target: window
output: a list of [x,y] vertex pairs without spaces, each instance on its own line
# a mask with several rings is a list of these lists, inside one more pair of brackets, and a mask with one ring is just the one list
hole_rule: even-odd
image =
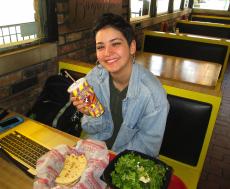
[[[26,44],[35,44],[33,43],[44,41],[48,39],[48,35],[50,32],[50,27],[55,28],[55,27],[47,25],[51,22],[52,15],[51,18],[48,17],[54,9],[50,8],[55,4],[51,4],[56,0],[48,0],[47,3],[43,0],[25,0],[21,1],[15,0],[2,0],[0,8],[0,52],[16,48],[19,46],[22,46]],[[47,12],[48,9],[51,12]],[[43,16],[47,14],[47,17]],[[53,22],[57,24],[57,21]]]
[[189,0],[184,0],[184,8],[188,8],[189,2]]
[[[189,0],[166,0],[130,0],[130,20],[132,21],[143,18],[149,17],[153,15],[155,16],[158,15],[163,14],[167,14],[168,12],[179,11],[182,5],[181,6],[182,1],[184,3],[184,7],[187,8],[189,3]],[[173,8],[172,5],[172,1],[173,3]],[[156,6],[155,4],[156,2]]]
[[228,10],[229,5],[230,1],[230,0],[194,0],[193,8],[205,9],[218,10]]
[[150,4],[151,0],[130,0],[131,10],[130,18],[133,19],[134,17],[134,19],[138,17],[141,18],[139,17],[144,17],[149,16],[150,12]]
[[1,3],[0,10],[0,47],[5,47],[27,41],[32,41],[40,37],[38,34],[38,29],[37,24],[34,17],[35,13],[34,7],[33,4],[33,0],[25,0],[21,1],[13,0],[6,0]]
[[167,13],[168,12],[169,0],[157,0],[157,14]]
[[180,10],[181,0],[174,0],[173,6],[173,10],[176,11],[176,10]]

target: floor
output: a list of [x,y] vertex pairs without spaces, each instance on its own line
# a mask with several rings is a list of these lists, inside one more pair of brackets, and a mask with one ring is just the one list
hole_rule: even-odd
[[222,84],[222,100],[221,105],[218,116],[216,122],[213,134],[211,141],[203,170],[198,187],[198,189],[230,189],[230,62],[225,74],[224,80]]

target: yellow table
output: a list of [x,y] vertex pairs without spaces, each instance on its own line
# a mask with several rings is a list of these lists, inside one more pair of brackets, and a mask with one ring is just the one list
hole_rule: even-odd
[[217,63],[198,60],[179,57],[159,54],[143,52],[137,53],[136,58],[136,62],[144,66],[156,76],[160,78],[174,80],[184,82],[211,87],[216,87],[222,65]]
[[[75,145],[76,143],[79,139],[78,138],[50,127],[47,126],[35,121],[25,118],[25,121],[21,124],[5,132],[0,134],[0,138],[4,137],[6,135],[10,132],[15,131],[17,131],[41,144],[45,144],[45,148],[51,149],[56,146],[60,144],[67,144],[71,146]],[[33,188],[33,178],[32,178],[25,174],[22,170],[17,167],[10,161],[8,161],[2,157],[0,157],[0,188],[9,189],[21,188],[24,189],[29,189]],[[12,114],[8,115],[12,117]]]

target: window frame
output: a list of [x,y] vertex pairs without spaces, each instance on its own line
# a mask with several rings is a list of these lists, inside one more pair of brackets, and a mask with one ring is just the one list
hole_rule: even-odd
[[148,18],[150,18],[152,14],[152,7],[151,9],[152,5],[151,7],[153,1],[157,1],[155,0],[150,0],[149,14],[147,15],[135,17],[131,17],[131,13],[132,15],[131,10],[131,5],[132,1],[131,3],[132,0],[129,0],[129,5],[130,9],[129,12],[129,16],[131,23],[133,21],[142,20]]
[[[230,2],[229,0],[228,8],[226,10],[220,9],[209,9],[211,8],[208,9],[204,8],[194,7],[195,1],[196,0],[193,0],[192,3],[191,7],[193,8],[191,9],[199,9],[203,10],[201,9],[206,10],[219,11],[225,11],[229,12],[230,10]],[[199,4],[202,2],[198,3]],[[190,0],[190,1],[191,1],[192,0]]]
[[[130,0],[129,1],[129,5],[130,9],[129,14],[130,22],[140,21],[141,20],[145,19],[159,16],[164,15],[175,12],[181,11],[185,9],[189,9],[189,5],[188,7],[184,7],[185,1],[186,0],[181,0],[180,9],[176,10],[173,10],[174,7],[173,6],[174,0],[169,0],[168,9],[166,12],[158,13],[157,12],[157,0],[151,0],[150,2],[150,6],[149,15],[136,17],[132,18],[131,17],[131,5],[132,1]],[[189,0],[188,4],[189,4],[191,0]]]

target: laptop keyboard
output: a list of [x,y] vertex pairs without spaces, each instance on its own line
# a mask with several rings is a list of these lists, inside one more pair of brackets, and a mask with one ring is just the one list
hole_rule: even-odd
[[15,131],[15,132],[9,134],[0,139],[0,147],[11,154],[12,154],[19,159],[35,169],[36,167],[36,163],[38,159],[39,158],[44,154],[50,150],[32,140],[23,135],[18,132]]

